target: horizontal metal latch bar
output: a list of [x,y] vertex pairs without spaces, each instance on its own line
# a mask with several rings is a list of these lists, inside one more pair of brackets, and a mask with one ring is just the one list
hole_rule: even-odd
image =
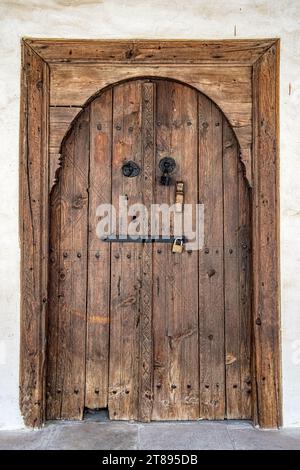
[[168,243],[172,244],[176,241],[174,240],[179,240],[185,243],[186,241],[185,237],[183,236],[165,238],[163,237],[150,237],[152,236],[146,237],[126,237],[122,238],[114,236],[110,236],[108,237],[102,237],[101,240],[104,241],[108,242],[129,243]]

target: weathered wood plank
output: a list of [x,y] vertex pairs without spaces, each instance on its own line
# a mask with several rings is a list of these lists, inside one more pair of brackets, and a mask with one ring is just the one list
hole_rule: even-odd
[[50,151],[54,153],[59,153],[62,140],[67,131],[76,115],[81,111],[82,107],[55,107],[51,106],[50,109],[50,142],[49,140]]
[[44,419],[45,405],[44,374],[45,368],[45,331],[48,275],[48,201],[46,193],[48,193],[48,143],[49,71],[48,67],[30,48],[22,44],[22,74],[20,140],[20,223],[21,257],[21,340],[20,363],[20,408],[26,424],[33,427],[41,425]]
[[252,375],[253,366],[252,355],[252,342],[253,334],[251,305],[252,301],[251,252],[252,247],[251,234],[251,198],[250,190],[245,179],[242,166],[239,163],[238,172],[239,200],[239,230],[238,234],[239,282],[239,301],[240,323],[240,366],[241,388],[241,405],[239,415],[242,419],[250,419],[252,416],[253,389],[255,388]]
[[258,423],[265,428],[271,428],[278,427],[281,422],[281,395],[280,348],[279,265],[279,172],[278,168],[279,154],[279,133],[278,129],[279,109],[278,91],[279,71],[279,42],[264,54],[254,67],[253,83],[254,95],[254,151],[253,166],[254,180],[252,221],[253,225],[253,313],[254,325],[255,371],[258,418]]
[[[146,76],[168,77],[175,80],[179,80],[194,87],[208,96],[221,108],[229,120],[239,141],[242,158],[246,167],[248,180],[251,186],[252,180],[251,161],[252,127],[252,67],[229,67],[220,65],[219,67],[194,65],[185,67],[176,65],[169,66],[163,65],[159,67],[146,65],[121,65],[101,65],[89,64],[83,65],[77,64],[52,64],[51,69],[51,104],[57,106],[82,106],[96,93],[100,90],[119,81]],[[68,83],[67,88],[64,83]]]
[[109,90],[90,104],[90,171],[89,194],[88,275],[87,321],[86,375],[86,384],[85,407],[93,409],[107,407],[108,397],[109,330],[110,290],[110,245],[100,240],[95,233],[98,220],[96,214],[97,207],[101,204],[109,204],[111,200],[111,162],[112,140],[112,90]]
[[221,66],[217,68],[212,66],[202,66],[184,67],[176,65],[159,67],[144,65],[134,67],[126,65],[122,66],[102,65],[89,64],[85,65],[56,64],[51,66],[51,106],[81,106],[97,92],[109,85],[141,76],[157,76],[161,77],[168,76],[168,78],[188,83],[206,94],[221,106],[224,101],[224,112],[230,112],[230,107],[236,103],[236,116],[232,120],[233,127],[241,127],[252,123],[247,113],[251,112],[251,67],[231,67]]
[[[152,420],[173,419],[197,419],[199,415],[199,387],[198,338],[198,261],[197,252],[177,254],[172,253],[169,245],[156,246],[153,256],[154,303],[153,308],[154,362],[154,398]],[[174,184],[168,187],[160,185],[159,159],[169,155],[176,160],[177,169],[173,179],[185,181],[186,202],[195,203],[197,199],[197,94],[195,90],[170,81],[158,81],[157,86],[157,104],[156,121],[157,129],[156,179],[155,202],[159,204],[174,204],[175,200]]]
[[46,394],[47,398],[46,405],[46,419],[57,419],[60,415],[60,400],[57,399],[57,385],[56,381],[57,361],[57,348],[59,335],[58,332],[59,312],[61,303],[60,300],[60,241],[61,219],[61,178],[51,191],[50,200],[49,248],[50,252],[49,261],[49,280],[48,297],[47,320],[47,351]]
[[[66,195],[69,199],[71,214],[71,227],[62,227],[62,235],[71,228],[72,245],[68,247],[69,237],[66,233],[66,244],[64,245],[64,239],[61,240],[61,248],[63,252],[72,246],[71,277],[71,283],[65,287],[65,291],[70,290],[71,298],[67,308],[70,322],[68,327],[66,341],[68,349],[66,354],[65,375],[66,380],[62,392],[62,404],[61,417],[71,419],[82,419],[84,407],[85,381],[85,358],[86,336],[86,301],[87,279],[87,242],[88,208],[89,166],[89,108],[82,113],[75,125],[74,134],[74,162],[70,172],[71,182],[70,193]],[[67,178],[67,172],[63,177]]]
[[249,229],[249,197],[247,184],[243,176],[237,142],[227,121],[223,118],[223,182],[224,204],[224,285],[225,307],[225,343],[226,365],[226,419],[246,419],[251,417],[251,398],[249,392],[251,393],[250,350],[251,334],[251,313],[250,309],[251,297],[249,271],[249,252],[250,248]]
[[238,242],[239,220],[239,193],[238,170],[238,150],[237,145],[227,121],[223,120],[223,187],[224,209],[224,291],[225,313],[225,339],[226,403],[226,415],[228,419],[236,419],[239,417],[241,392],[240,373],[240,321],[239,298],[239,251]]
[[[131,243],[114,243],[112,247],[111,264],[111,306],[110,337],[109,390],[109,413],[111,419],[137,419],[138,414],[139,358],[139,331],[141,280],[141,243],[135,246]],[[112,167],[112,204],[118,209],[120,195],[127,198],[128,206],[142,200],[142,175],[132,178],[124,177],[121,170],[123,163],[128,160],[134,160],[141,168],[141,82],[132,81],[118,86],[113,90],[113,144]]]
[[51,221],[51,256],[55,260],[51,269],[51,300],[49,304],[49,328],[51,332],[49,336],[48,355],[53,355],[47,375],[49,386],[48,408],[47,413],[50,418],[82,419],[84,404],[86,325],[86,293],[87,271],[87,234],[89,149],[89,110],[85,110],[76,123],[73,131],[64,144],[62,151],[62,166],[59,176],[59,190],[54,187],[52,198],[54,217]]
[[49,195],[51,191],[53,186],[56,182],[56,173],[59,168],[60,164],[60,154],[62,141],[77,114],[83,109],[79,107],[50,107],[49,132],[50,136],[49,137]]
[[224,345],[224,279],[223,272],[224,268],[223,261],[223,191],[222,168],[222,113],[205,97],[201,94],[198,99],[199,111],[199,202],[204,205],[204,248],[199,253],[199,315],[200,369],[200,417],[206,419],[223,419],[225,415],[225,368]]
[[251,65],[274,43],[274,39],[254,39],[212,40],[108,40],[56,39],[43,39],[25,38],[26,42],[47,62],[88,62],[93,61],[103,63],[123,63],[136,64],[141,62],[146,63],[177,63],[188,64],[203,63],[235,63]]
[[[139,374],[139,403],[138,416],[140,421],[151,421],[153,398],[153,324],[152,320],[153,300],[153,248],[152,244],[144,244],[141,255],[141,287],[140,310],[140,341]],[[154,83],[142,83],[141,94],[142,92],[142,159],[143,185],[142,202],[151,214],[151,204],[153,204],[154,196],[155,171],[154,166],[156,149],[155,142],[155,113],[156,87]],[[148,229],[148,233],[151,233],[151,227],[149,223]]]

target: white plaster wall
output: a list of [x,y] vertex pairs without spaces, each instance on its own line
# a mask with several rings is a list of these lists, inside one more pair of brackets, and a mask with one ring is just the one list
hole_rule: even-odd
[[18,180],[20,41],[21,36],[75,38],[234,38],[248,38],[281,37],[281,235],[283,379],[284,426],[300,426],[300,218],[300,0],[101,0],[0,0],[0,167],[1,194],[0,219],[0,428],[15,428],[23,425],[18,405],[19,323],[19,269],[18,214]]

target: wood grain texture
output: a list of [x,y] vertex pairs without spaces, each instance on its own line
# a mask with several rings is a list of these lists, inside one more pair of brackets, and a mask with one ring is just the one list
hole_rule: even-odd
[[81,107],[55,107],[51,106],[50,111],[50,139],[49,144],[50,148],[50,152],[59,153],[62,140],[74,118],[81,111]]
[[279,272],[279,172],[279,133],[278,129],[279,109],[278,91],[279,71],[279,43],[277,43],[255,64],[253,77],[254,99],[254,157],[253,162],[255,179],[254,183],[252,211],[253,229],[253,288],[254,292],[253,305],[255,364],[255,373],[258,417],[258,424],[265,428],[277,428],[281,423],[281,383],[280,360],[280,319],[279,296],[280,283]]
[[[51,229],[51,255],[55,261],[52,270],[58,270],[58,276],[54,271],[55,281],[58,277],[58,289],[55,282],[50,284],[55,288],[54,293],[50,290],[49,295],[54,298],[49,304],[48,316],[49,320],[48,326],[56,330],[48,336],[54,341],[48,345],[48,357],[53,355],[52,364],[47,373],[47,383],[49,390],[49,404],[48,419],[82,419],[84,406],[85,384],[86,313],[87,262],[88,187],[89,183],[89,109],[80,116],[75,125],[72,133],[66,141],[62,150],[62,166],[59,176],[60,189],[59,200],[55,201],[57,194],[56,190],[52,193],[54,209],[58,204],[56,211],[60,212],[59,229]],[[51,227],[58,220],[54,218],[51,222]]]
[[[140,309],[140,341],[139,374],[139,402],[138,417],[140,421],[146,422],[151,420],[153,399],[153,291],[153,248],[152,244],[144,244],[141,255],[141,286]],[[142,95],[142,156],[143,186],[142,201],[150,213],[151,208],[154,198],[155,170],[154,166],[156,149],[155,142],[155,115],[156,87],[154,83],[142,83],[142,87],[141,91]],[[148,229],[148,233],[151,234],[151,227],[149,223]]]
[[[153,255],[153,325],[154,347],[154,398],[152,420],[198,419],[199,414],[199,379],[198,336],[198,267],[197,252],[177,254],[172,253],[169,244],[156,245]],[[156,135],[156,160],[155,165],[156,173],[155,204],[175,204],[175,186],[161,186],[159,164],[161,158],[170,156],[175,159],[177,167],[173,179],[185,182],[186,203],[196,202],[197,196],[197,92],[192,89],[171,81],[157,81]]]
[[[279,146],[278,142],[279,40],[258,41],[257,56],[249,58],[248,52],[242,50],[220,57],[213,57],[214,62],[205,62],[199,57],[201,66],[221,67],[225,65],[233,69],[242,64],[244,69],[253,64],[253,94],[249,101],[251,108],[253,103],[253,143],[249,125],[252,125],[248,101],[237,100],[233,91],[233,114],[230,115],[231,91],[222,108],[232,125],[241,147],[241,157],[247,167],[247,177],[252,186],[251,197],[252,212],[251,216],[253,245],[253,334],[254,344],[252,348],[253,360],[252,380],[254,385],[252,418],[263,427],[278,427],[281,423],[280,329],[279,294],[279,267],[278,176]],[[20,221],[21,259],[21,351],[20,374],[20,405],[26,424],[40,427],[44,419],[45,404],[44,395],[45,345],[46,338],[45,323],[45,307],[47,303],[47,269],[48,205],[48,116],[49,108],[48,95],[51,91],[47,61],[42,50],[50,51],[44,39],[22,44],[22,66],[20,148]],[[135,61],[133,75],[145,68],[154,72],[156,76],[166,57],[167,50],[171,51],[176,42],[170,41],[170,48],[163,48],[163,60],[149,66],[148,58],[142,59],[144,52],[131,46],[137,41],[121,41],[127,51],[123,62],[123,48],[110,72],[112,76],[106,83],[114,83],[120,70]],[[74,55],[75,61],[67,66],[73,67],[77,61],[91,64],[88,47],[81,49],[82,57]],[[109,53],[112,47],[118,49],[118,41],[100,42],[110,56],[108,60],[113,64],[114,57]],[[64,57],[63,46],[58,40],[56,49],[59,68],[65,66],[60,61],[70,60]],[[197,63],[188,63],[187,73],[193,74],[198,67]],[[245,213],[239,215],[241,224],[249,216]],[[52,152],[56,167],[59,154]],[[218,41],[221,48],[227,45],[228,41]],[[165,74],[170,65],[177,67],[174,56],[174,63],[166,65]],[[60,93],[58,87],[66,87],[62,80],[55,92]],[[181,68],[183,58],[188,56],[180,55],[181,59],[177,64]],[[239,187],[239,198],[247,197],[241,193],[243,188]],[[234,117],[238,115],[239,125],[234,124]],[[68,50],[69,56],[76,52],[73,48]],[[100,57],[97,53],[93,60],[97,62]],[[188,40],[184,47],[189,53]],[[248,260],[243,266],[246,274]],[[120,79],[130,78],[130,73]],[[102,68],[108,67],[104,60]],[[222,85],[217,93],[222,93]],[[230,41],[236,45],[239,41]],[[158,60],[156,56],[149,60]],[[51,62],[51,68],[57,66]],[[246,400],[243,406],[248,407]],[[245,349],[244,358],[248,354]],[[241,284],[245,281],[240,277]],[[60,217],[59,212],[54,217]]]
[[205,94],[217,104],[225,114],[230,122],[239,141],[241,152],[241,156],[246,168],[246,175],[250,185],[252,184],[251,150],[252,138],[252,67],[247,67],[219,65],[217,68],[210,65],[194,65],[178,66],[178,64],[157,66],[141,65],[103,65],[91,64],[87,65],[73,64],[52,64],[51,69],[51,105],[56,106],[82,106],[103,88],[117,83],[121,81],[147,76],[152,77],[165,77],[181,81],[197,89]]
[[44,420],[45,404],[45,345],[46,335],[45,331],[48,275],[48,195],[48,145],[49,105],[49,71],[48,67],[35,52],[25,45],[22,45],[22,71],[20,139],[20,237],[21,259],[21,332],[20,367],[20,408],[26,425],[33,427],[40,426]]
[[199,253],[199,321],[200,365],[200,416],[204,419],[225,419],[225,378],[224,335],[224,289],[223,214],[222,123],[222,113],[204,96],[199,95],[198,101],[199,111],[199,202],[204,205],[204,247]]
[[92,409],[107,407],[108,399],[109,332],[110,288],[110,245],[100,240],[96,233],[98,219],[96,214],[97,208],[100,204],[106,204],[111,202],[111,163],[112,141],[112,89],[108,91],[90,104],[90,167],[89,190],[89,213],[88,236],[88,277],[87,300],[87,336],[86,359],[86,383],[85,406]]
[[250,268],[250,206],[249,189],[243,176],[237,143],[229,124],[223,118],[223,186],[224,208],[224,292],[225,314],[225,342],[226,384],[226,419],[249,419],[251,415],[251,372],[250,368],[251,350],[251,291]]
[[49,130],[49,195],[56,181],[56,173],[60,166],[61,150],[61,144],[63,139],[76,115],[80,112],[82,108],[78,107],[50,107]]
[[227,63],[252,65],[266,50],[274,44],[274,39],[257,39],[211,40],[93,40],[71,39],[44,39],[26,38],[25,40],[47,63],[58,62],[79,62],[122,63],[134,64],[141,63],[179,63],[184,64],[207,63],[219,64]]
[[[141,268],[142,244],[135,245],[131,243],[113,243],[111,259],[111,301],[109,383],[109,414],[111,419],[138,419],[139,365],[140,300],[141,290]],[[141,167],[142,163],[141,154],[141,82],[128,82],[115,88],[113,94],[113,139],[112,162],[112,203],[117,209],[119,205],[119,196],[126,198],[128,205],[140,202],[142,197],[142,175],[132,178],[124,178],[121,169],[126,160],[133,160]]]

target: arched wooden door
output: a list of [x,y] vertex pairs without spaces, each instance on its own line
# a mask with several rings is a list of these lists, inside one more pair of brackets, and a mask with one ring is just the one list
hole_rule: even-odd
[[[57,183],[51,193],[50,274],[48,320],[47,374],[47,419],[82,419],[84,408],[108,408],[111,419],[160,420],[181,420],[243,418],[251,418],[251,398],[250,347],[251,333],[250,308],[250,240],[249,196],[240,161],[237,141],[222,112],[206,97],[194,89],[174,81],[140,79],[116,85],[93,100],[77,119],[62,146],[62,165]],[[164,186],[160,184],[159,161],[166,156],[174,157],[177,166],[172,179],[184,182],[185,203],[204,203],[204,247],[199,251],[173,253],[169,243],[106,242],[96,236],[96,209],[102,202],[118,205],[119,195],[126,197],[129,204],[174,203],[174,185]],[[135,177],[124,177],[121,166],[128,160],[136,162],[142,171]]]

